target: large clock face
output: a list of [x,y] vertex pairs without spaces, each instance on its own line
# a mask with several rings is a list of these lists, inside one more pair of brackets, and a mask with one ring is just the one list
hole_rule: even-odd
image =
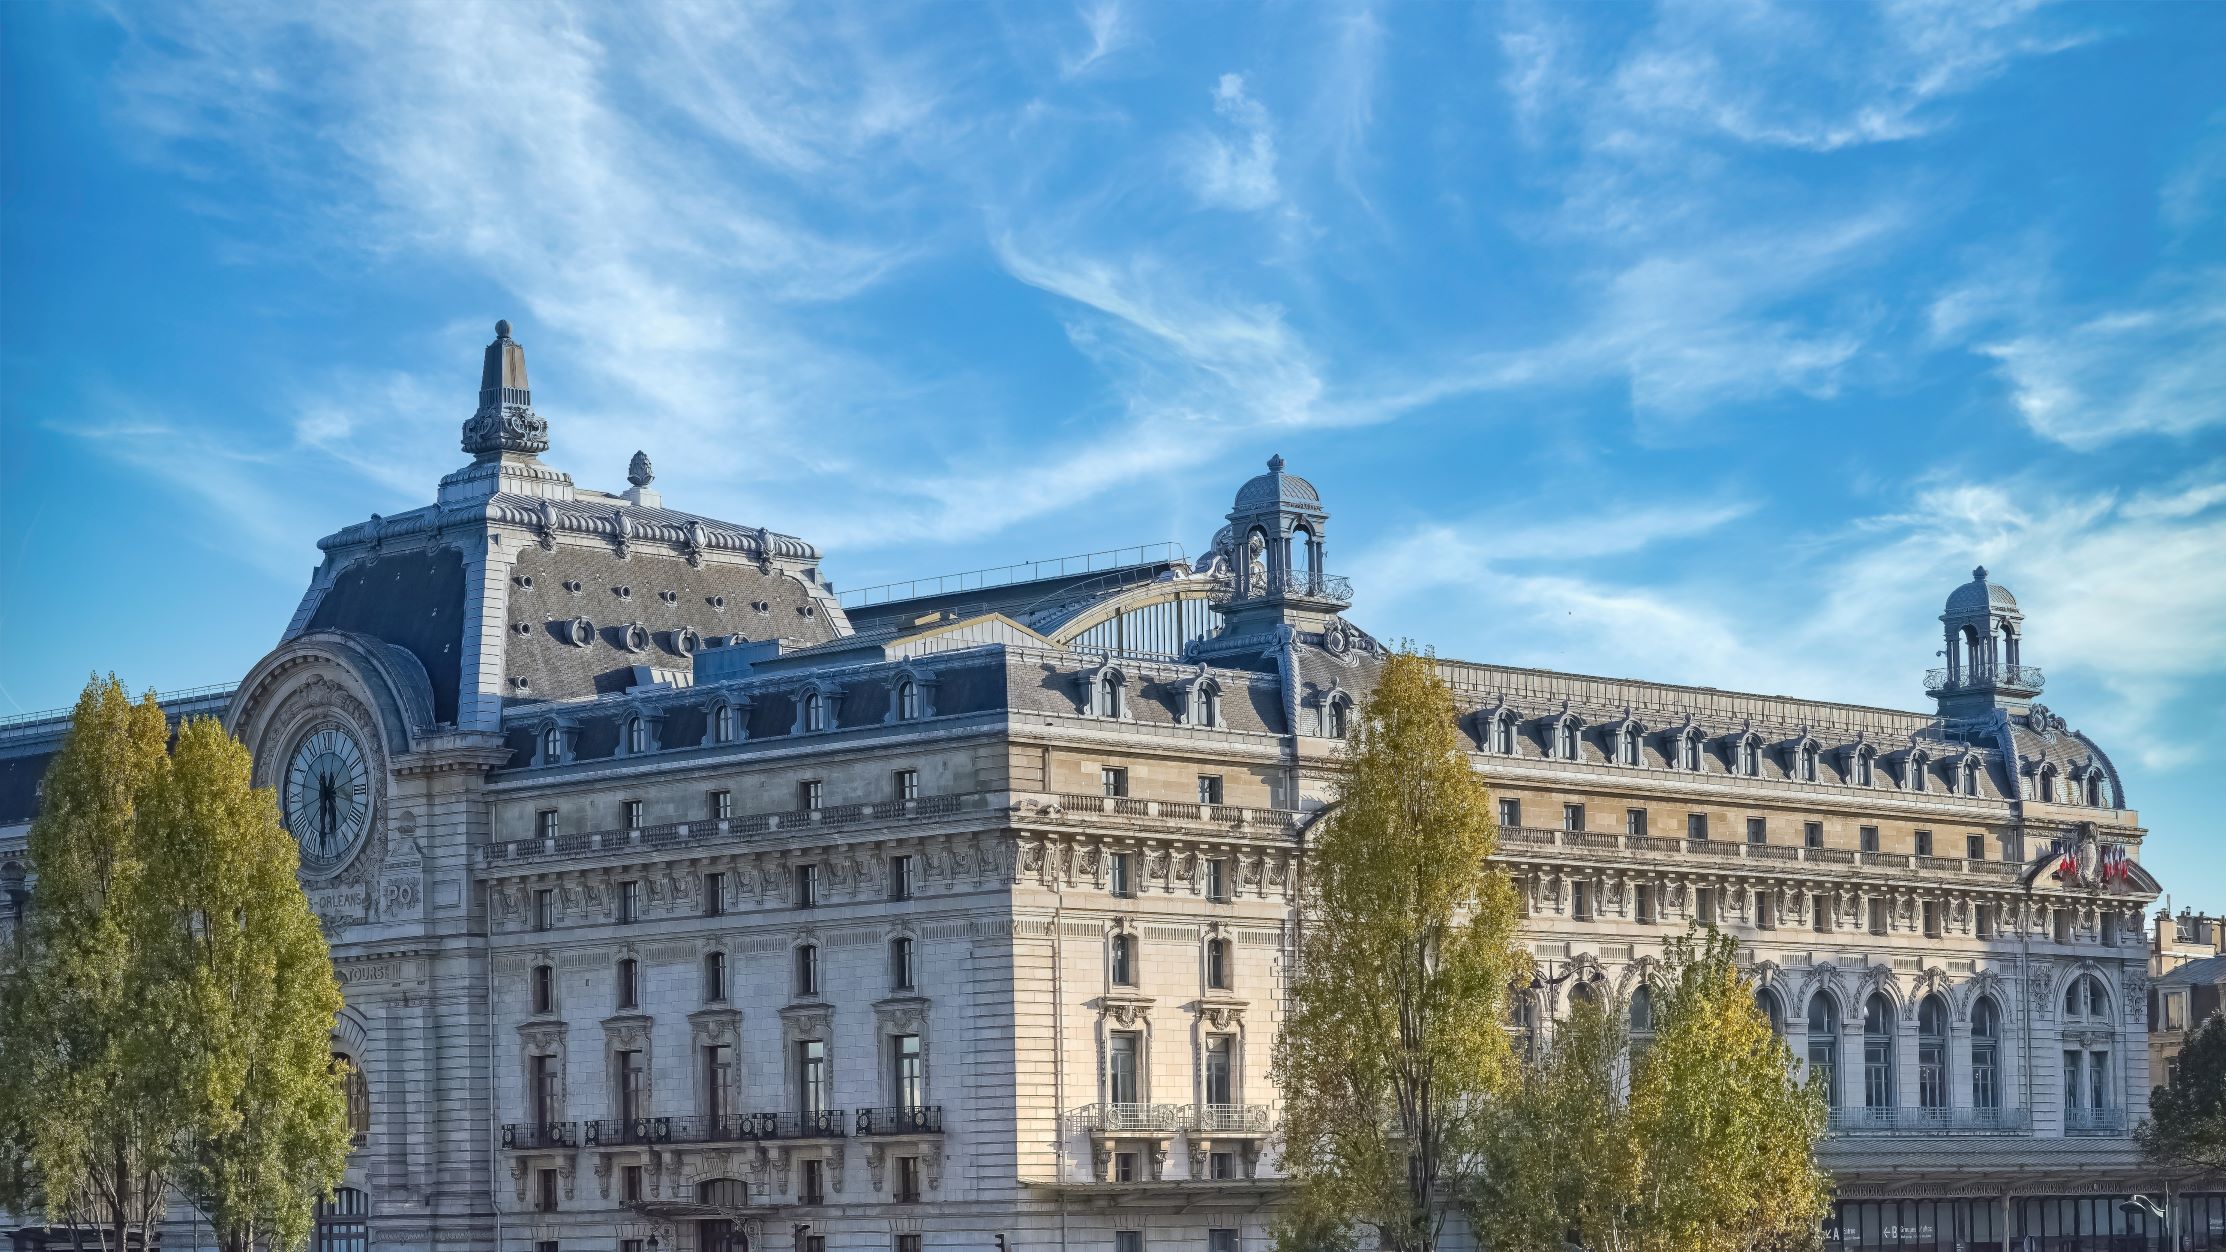
[[367,828],[371,813],[371,781],[366,756],[357,741],[343,729],[327,728],[316,731],[300,743],[289,758],[284,786],[285,818],[306,865],[317,868],[335,866],[355,845]]

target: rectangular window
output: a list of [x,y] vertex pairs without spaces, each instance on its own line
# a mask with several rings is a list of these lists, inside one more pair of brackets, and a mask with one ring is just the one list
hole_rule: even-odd
[[640,1050],[624,1050],[615,1054],[615,1061],[619,1117],[621,1121],[630,1122],[645,1115],[646,1075],[645,1058]]
[[1128,796],[1128,769],[1119,767],[1101,767],[1101,782],[1104,796],[1117,798]]
[[546,931],[555,928],[555,892],[551,889],[537,889],[534,895],[534,925],[536,930]]
[[536,812],[536,836],[543,839],[554,839],[560,834],[559,813],[557,809],[546,809]]
[[806,1114],[821,1114],[830,1106],[831,1084],[827,1046],[825,1040],[804,1040],[797,1042],[799,1111]]
[[819,887],[819,866],[815,864],[802,864],[794,867],[795,903],[796,907],[805,909],[817,907],[820,898]]
[[1592,901],[1593,889],[1592,884],[1581,880],[1572,883],[1572,915],[1576,920],[1585,921],[1592,919]]
[[1753,897],[1755,926],[1764,929],[1775,929],[1776,923],[1775,898],[1767,892],[1757,890]]
[[1215,1180],[1233,1180],[1238,1178],[1236,1153],[1224,1151],[1212,1153],[1209,1157],[1209,1178]]
[[625,829],[632,831],[641,829],[643,825],[643,802],[637,799],[630,799],[622,802],[622,824]]
[[1696,909],[1695,914],[1698,921],[1706,925],[1715,925],[1717,921],[1716,894],[1715,889],[1707,887],[1695,888]]
[[1922,902],[1922,914],[1923,932],[1927,937],[1938,938],[1942,935],[1941,907],[1938,901],[1927,901]]
[[1232,1105],[1237,1102],[1234,1095],[1234,1036],[1217,1035],[1209,1037],[1205,1052],[1205,1102],[1210,1105]]
[[2071,913],[2069,909],[2059,908],[2052,911],[2052,937],[2054,942],[2061,944],[2071,943]]
[[1873,897],[1869,901],[1869,928],[1871,933],[1884,935],[1889,932],[1889,922],[1887,901],[1882,898]]
[[916,1034],[894,1035],[891,1040],[892,1072],[892,1094],[896,1105],[903,1108],[918,1108],[925,1105],[924,1082],[920,1036]]
[[1833,929],[1832,904],[1829,897],[1821,894],[1811,894],[1810,899],[1813,929],[1818,933],[1830,933]]
[[1108,881],[1110,895],[1123,898],[1133,898],[1135,894],[1133,875],[1133,853],[1118,852],[1110,855]]
[[625,880],[617,884],[616,897],[617,920],[623,924],[640,921],[642,883],[638,880]]
[[1521,803],[1519,799],[1503,798],[1499,802],[1499,822],[1502,827],[1522,827]]
[[1991,938],[1995,936],[1995,904],[1988,902],[1981,902],[1974,907],[1975,929],[1978,938]]
[[540,1211],[547,1212],[557,1211],[558,1205],[558,1174],[554,1169],[543,1169],[538,1171],[537,1180],[536,1208]]
[[1652,924],[1658,921],[1658,911],[1656,901],[1656,893],[1658,889],[1654,884],[1640,884],[1635,889],[1637,921],[1644,924]]
[[2096,1110],[2111,1108],[2108,1089],[2109,1053],[2101,1051],[2088,1053],[2089,1107]]
[[823,783],[819,780],[805,780],[798,783],[798,809],[809,812],[817,812],[822,808],[823,798]]
[[1581,804],[1564,804],[1564,831],[1581,832],[1585,830],[1585,806]]
[[535,1122],[544,1125],[557,1120],[559,1106],[558,1075],[555,1056],[537,1054],[528,1058],[528,1088],[530,1107]]
[[638,961],[632,958],[622,958],[616,962],[616,1006],[621,1010],[631,1010],[639,1007],[639,970]]
[[1767,844],[1767,819],[1756,817],[1746,819],[1746,830],[1747,842],[1751,845]]
[[2101,942],[2106,945],[2116,946],[2119,942],[2118,917],[2113,913],[2105,913],[2101,919]]
[[708,792],[707,814],[710,819],[716,821],[724,821],[732,818],[732,796],[731,791],[722,789]]
[[1879,851],[1879,829],[1875,826],[1861,826],[1858,831],[1859,837],[1859,850],[1868,853],[1874,853]]
[[1224,785],[1222,775],[1199,775],[1197,781],[1198,803],[1202,805],[1222,805],[1224,801]]
[[1803,832],[1804,846],[1808,848],[1820,848],[1824,846],[1824,826],[1822,822],[1811,821],[1804,823]]
[[898,936],[890,942],[891,988],[896,991],[909,991],[916,989],[915,940],[908,936]]
[[713,951],[703,957],[703,995],[706,1002],[713,1003],[723,1002],[727,998],[726,957],[723,952]]
[[531,973],[530,986],[531,1011],[535,1014],[547,1014],[553,1012],[554,981],[554,968],[544,964],[534,966]]
[[1235,1229],[1223,1228],[1209,1229],[1207,1252],[1239,1252],[1238,1233]]
[[[920,1175],[920,1161],[918,1157],[908,1155],[895,1158],[894,1198],[899,1202],[918,1202],[921,1198]],[[919,1235],[912,1235],[916,1247]],[[906,1236],[900,1236],[900,1242]]]
[[817,958],[818,948],[815,944],[805,943],[794,948],[794,994],[800,997],[816,996],[820,989],[819,971]]
[[1974,861],[1982,861],[1986,859],[1985,836],[1978,834],[1966,835],[1966,859]]
[[732,1044],[709,1044],[702,1047],[705,1110],[715,1125],[731,1113],[729,1095],[732,1090]]
[[911,855],[901,854],[890,857],[889,864],[888,898],[893,901],[912,900],[914,892],[913,871],[914,861]]
[[[620,1193],[620,1199],[624,1202],[640,1202],[644,1196],[644,1167],[639,1165],[622,1166]],[[640,1252],[638,1245],[635,1252]]]
[[2068,1049],[2063,1052],[2063,1106],[2067,1113],[2082,1108],[2081,1052]]
[[[1115,1153],[1113,1165],[1114,1182],[1138,1182],[1139,1175],[1137,1154],[1132,1152]],[[1130,1252],[1141,1247],[1141,1243],[1122,1243],[1120,1236],[1131,1232],[1118,1232],[1116,1236],[1116,1252]]]
[[904,802],[916,801],[919,796],[918,770],[909,768],[895,771],[893,775],[893,799]]
[[1704,841],[1709,840],[1709,825],[1707,813],[1688,813],[1686,835],[1689,840]]
[[1223,858],[1209,858],[1204,863],[1204,887],[1206,898],[1214,902],[1226,902],[1231,898],[1229,861]]
[[915,1233],[896,1235],[893,1252],[922,1252],[922,1235]]
[[2183,1028],[2185,1023],[2185,992],[2169,992],[2162,998],[2162,1029],[2175,1031]]
[[798,1199],[801,1204],[820,1204],[825,1202],[824,1163],[820,1158],[805,1158],[800,1162],[801,1168]]
[[1916,855],[1929,857],[1933,855],[1933,831],[1920,829],[1914,832],[1914,849]]
[[703,911],[705,916],[719,916],[725,913],[726,886],[724,872],[712,872],[704,875],[704,900]]
[[1139,1056],[1141,1035],[1137,1032],[1117,1031],[1108,1035],[1108,1103],[1130,1105],[1139,1103]]
[[[1139,1230],[1121,1230],[1115,1232],[1114,1252],[1144,1252],[1144,1244],[1143,1233]],[[1122,1181],[1134,1181],[1132,1177]]]
[[1644,836],[1648,833],[1647,810],[1640,808],[1627,809],[1626,818],[1626,834],[1636,836]]

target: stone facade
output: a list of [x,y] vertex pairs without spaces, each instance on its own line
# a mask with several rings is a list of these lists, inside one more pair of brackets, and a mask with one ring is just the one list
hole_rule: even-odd
[[[1269,1057],[1283,999],[1302,834],[1328,799],[1348,713],[1368,693],[1384,650],[1343,616],[1350,589],[1327,570],[1326,507],[1279,459],[1245,486],[1202,562],[1156,561],[922,598],[836,597],[804,540],[665,509],[639,456],[621,495],[590,491],[545,464],[520,348],[504,326],[489,354],[466,467],[442,481],[436,505],[339,531],[282,642],[232,692],[210,695],[273,786],[320,768],[299,746],[326,730],[358,743],[375,780],[365,832],[305,882],[331,938],[348,1000],[334,1044],[367,1078],[368,1120],[328,1233],[334,1247],[485,1249],[1108,1249],[1265,1249],[1279,1191]],[[2104,750],[2040,704],[2015,599],[1981,572],[1950,596],[1941,627],[1952,665],[1927,677],[1932,714],[1445,661],[1476,761],[1503,807],[1500,861],[1521,885],[1539,976],[1512,1031],[1541,1040],[1577,995],[1640,1017],[1665,939],[1702,920],[1737,935],[1795,1052],[1837,1073],[1828,1161],[1842,1199],[1843,1246],[2005,1246],[2152,1184],[2136,1167],[2126,1118],[2147,1103],[2145,907],[2158,891],[2137,860],[2145,833]],[[59,728],[36,720],[0,729],[0,781],[33,776]],[[21,787],[0,827],[0,862],[19,848],[32,797]]]

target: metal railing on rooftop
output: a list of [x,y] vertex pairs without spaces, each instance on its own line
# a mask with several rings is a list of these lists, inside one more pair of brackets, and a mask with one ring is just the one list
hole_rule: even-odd
[[2007,878],[2015,876],[2021,867],[2017,863],[1938,857],[1917,857],[1896,853],[1859,853],[1844,849],[1753,843],[1503,826],[1498,836],[1505,849],[1561,848],[1634,853],[1700,856],[1715,860],[1739,859],[1780,864],[1805,862],[1843,866],[1859,864],[1875,868],[1911,869]]
[[1126,566],[1188,559],[1181,543],[1166,541],[1024,562],[858,588],[839,593],[838,601],[846,609],[980,590]]
[[2045,677],[2041,669],[2033,666],[1989,665],[1968,668],[1952,676],[1946,667],[1937,667],[1926,670],[1925,686],[1928,693],[1941,693],[1997,686],[2038,692],[2044,685]]
[[[220,695],[228,695],[237,689],[238,683],[219,683],[190,688],[154,692],[156,703],[164,706],[198,700]],[[75,705],[6,715],[0,715],[0,730],[46,721],[66,718],[73,714]]]

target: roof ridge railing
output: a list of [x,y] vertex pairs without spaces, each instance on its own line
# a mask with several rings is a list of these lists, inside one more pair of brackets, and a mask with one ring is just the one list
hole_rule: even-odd
[[[229,693],[238,689],[238,682],[201,685],[197,687],[155,692],[154,697],[158,704],[164,705]],[[0,715],[0,730],[45,721],[66,718],[74,713],[74,705],[14,714]]]
[[1052,577],[1114,569],[1121,566],[1187,558],[1186,549],[1177,541],[1163,541],[1151,544],[1134,545],[1060,557],[1040,559],[916,579],[895,581],[838,593],[838,601],[846,610],[927,597],[1011,585]]

